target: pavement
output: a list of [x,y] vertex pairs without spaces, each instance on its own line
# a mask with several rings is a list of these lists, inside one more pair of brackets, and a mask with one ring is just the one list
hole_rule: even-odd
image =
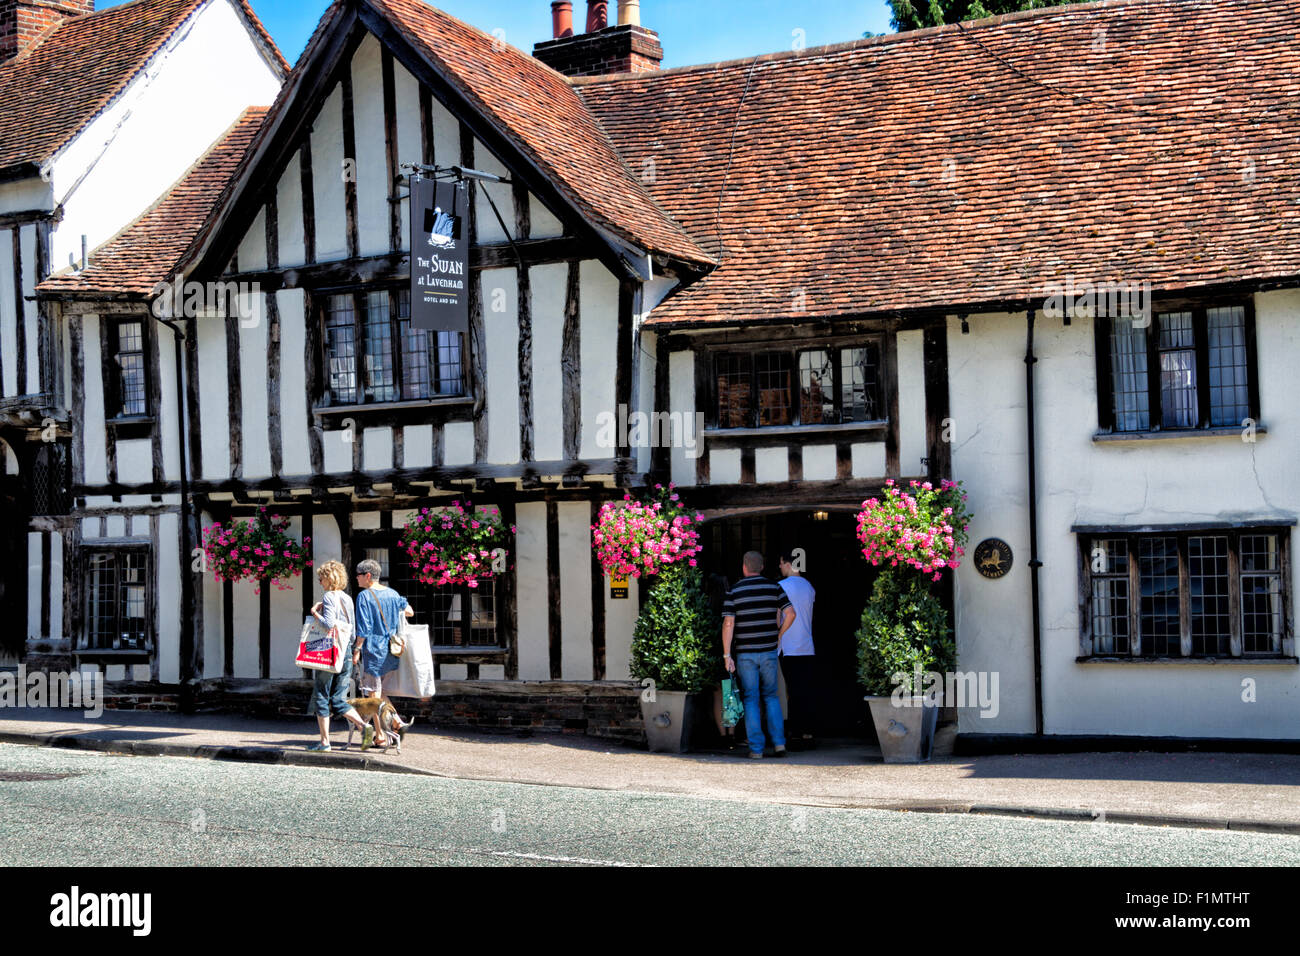
[[805,806],[1036,817],[1064,820],[1244,830],[1300,835],[1300,755],[1154,752],[940,757],[922,765],[886,765],[872,745],[851,742],[790,755],[784,760],[750,761],[741,753],[654,754],[586,736],[494,734],[417,725],[406,735],[401,754],[375,750],[341,749],[347,733],[336,732],[331,753],[311,753],[304,748],[316,739],[314,720],[305,717],[264,720],[228,715],[186,715],[140,712],[107,712],[95,721],[74,710],[13,709],[0,712],[0,742],[150,756],[175,756],[327,768],[359,769],[460,779]]

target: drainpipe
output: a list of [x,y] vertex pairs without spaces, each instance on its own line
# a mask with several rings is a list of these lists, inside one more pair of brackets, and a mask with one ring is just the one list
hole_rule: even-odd
[[180,673],[182,710],[188,712],[187,705],[192,703],[190,696],[190,686],[197,676],[195,669],[195,643],[194,624],[196,608],[193,574],[189,566],[192,559],[192,540],[184,405],[185,385],[183,375],[182,346],[185,336],[180,327],[172,320],[156,316],[159,322],[172,330],[174,337],[173,345],[177,404],[177,426],[181,512],[181,596]]
[[1030,541],[1031,605],[1034,669],[1035,715],[1035,736],[1042,736],[1044,732],[1043,716],[1040,601],[1039,569],[1043,565],[1039,558],[1037,524],[1037,500],[1034,383],[1034,369],[1037,359],[1034,354],[1034,334],[1035,308],[1030,308],[1027,313],[1026,374],[1026,409],[1029,531]]

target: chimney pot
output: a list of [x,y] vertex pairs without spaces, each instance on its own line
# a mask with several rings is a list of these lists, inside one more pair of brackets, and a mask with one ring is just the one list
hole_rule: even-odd
[[640,26],[639,0],[619,0],[618,9],[618,25],[622,26],[627,25]]
[[557,39],[573,36],[572,7],[572,0],[556,0],[551,4],[553,21],[553,37]]
[[604,29],[608,26],[608,0],[588,0],[588,9],[586,27],[586,33],[592,33]]

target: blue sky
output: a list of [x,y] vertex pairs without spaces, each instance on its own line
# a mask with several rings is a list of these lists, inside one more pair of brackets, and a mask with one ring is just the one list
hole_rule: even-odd
[[[799,39],[808,47],[859,39],[864,32],[889,32],[889,8],[885,0],[654,0],[641,0],[642,24],[659,32],[665,52],[665,67],[711,62],[791,49]],[[534,43],[551,38],[550,0],[439,0],[434,5],[488,33],[502,28],[507,42],[530,53]],[[249,0],[291,64],[297,59],[330,0]],[[586,0],[574,0],[574,23],[580,30],[586,11]],[[97,9],[118,5],[114,0],[98,0]],[[610,0],[610,18],[615,18],[616,2]]]

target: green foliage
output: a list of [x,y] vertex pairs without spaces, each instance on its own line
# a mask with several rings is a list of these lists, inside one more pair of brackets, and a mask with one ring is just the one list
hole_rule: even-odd
[[637,678],[651,678],[659,690],[699,692],[716,683],[721,662],[714,648],[713,638],[720,628],[720,621],[713,611],[704,589],[702,574],[696,569],[680,564],[666,565],[653,579],[654,583],[636,622],[631,649],[631,672]]
[[895,675],[903,674],[902,685],[912,694],[920,694],[923,688],[914,686],[914,671],[919,664],[921,674],[931,671],[946,673],[954,669],[956,654],[946,611],[937,597],[930,592],[927,580],[919,575],[886,567],[877,578],[858,633],[859,680],[870,696],[889,696],[899,682],[894,680]]
[[892,12],[891,26],[900,32],[962,21],[975,20],[998,15],[1072,3],[1081,0],[889,0]]

